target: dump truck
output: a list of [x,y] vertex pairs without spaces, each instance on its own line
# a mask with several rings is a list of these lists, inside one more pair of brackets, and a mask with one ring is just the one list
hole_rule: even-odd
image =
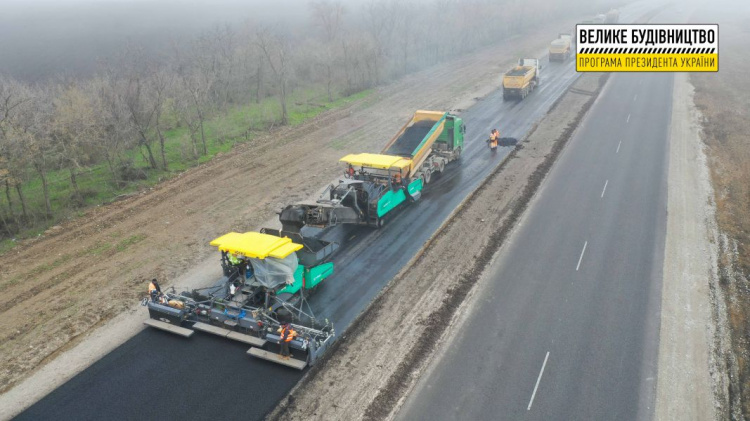
[[530,93],[531,93],[540,82],[539,73],[541,69],[538,59],[532,58],[524,58],[519,60],[519,64],[505,73],[502,80],[503,94],[503,99],[515,98],[524,99]]
[[[179,293],[173,288],[169,291],[154,293],[141,301],[148,309],[150,318],[143,323],[149,326],[188,338],[197,330],[251,345],[247,353],[254,357],[268,360],[301,370],[315,362],[334,340],[335,333],[332,325],[326,321],[321,327],[306,302],[312,292],[328,277],[333,274],[333,263],[328,261],[338,247],[338,244],[279,230],[264,229],[260,232],[228,233],[209,242],[219,250],[223,276],[210,287],[183,291]],[[282,359],[277,355],[280,341],[279,328],[288,322],[299,335],[289,343],[294,358]]]
[[459,159],[463,146],[465,127],[461,118],[448,112],[419,110],[413,116],[385,146],[380,154],[364,153],[347,155],[339,160],[345,167],[345,177],[327,187],[319,199],[314,202],[289,205],[280,212],[280,219],[283,229],[288,232],[299,232],[303,226],[325,228],[340,224],[351,224],[381,227],[396,208],[405,203],[419,201],[426,185],[430,183],[433,174],[443,172],[450,162]]
[[571,49],[571,44],[573,38],[571,34],[567,33],[559,33],[558,38],[552,41],[549,47],[549,61],[565,61],[569,59],[572,54]]
[[619,22],[619,18],[620,12],[616,9],[612,9],[606,13],[605,18],[605,23],[615,23]]

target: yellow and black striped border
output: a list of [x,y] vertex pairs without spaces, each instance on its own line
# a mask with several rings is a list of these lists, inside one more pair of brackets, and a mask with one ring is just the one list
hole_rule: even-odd
[[719,24],[626,24],[617,23],[613,24],[576,24],[576,70],[580,72],[717,72],[719,68]]
[[648,48],[644,47],[640,48],[629,47],[613,48],[600,48],[591,47],[587,48],[583,48],[578,54],[683,54],[716,54],[716,48]]

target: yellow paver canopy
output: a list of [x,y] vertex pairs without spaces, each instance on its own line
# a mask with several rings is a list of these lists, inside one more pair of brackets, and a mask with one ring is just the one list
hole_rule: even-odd
[[340,159],[340,162],[344,162],[355,166],[359,166],[382,169],[386,169],[395,168],[400,170],[409,167],[412,161],[399,156],[364,153],[360,154],[350,154]]
[[270,256],[271,257],[282,259],[288,256],[294,252],[303,248],[303,245],[293,243],[291,239],[287,238],[282,238],[271,235],[254,232],[239,233],[231,232],[209,242],[211,246],[216,246],[221,251],[237,254],[252,258],[264,259]]

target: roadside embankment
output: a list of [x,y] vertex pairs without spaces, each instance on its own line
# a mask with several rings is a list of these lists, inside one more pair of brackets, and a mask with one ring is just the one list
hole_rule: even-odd
[[694,103],[700,114],[700,135],[705,145],[706,162],[712,187],[711,197],[704,202],[714,204],[718,234],[713,235],[711,246],[716,249],[717,266],[709,279],[717,328],[713,343],[718,397],[721,406],[718,412],[721,418],[738,420],[750,418],[750,150],[748,143],[750,128],[750,80],[747,76],[750,57],[747,53],[747,40],[750,5],[742,2],[719,1],[710,5],[698,8],[691,18],[693,23],[720,22],[720,39],[721,45],[720,68],[719,73],[691,74],[690,81],[695,88]]

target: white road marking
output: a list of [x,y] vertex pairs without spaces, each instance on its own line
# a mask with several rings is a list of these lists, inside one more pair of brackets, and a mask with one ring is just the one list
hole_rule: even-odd
[[529,403],[526,411],[530,410],[532,405],[541,379],[548,360],[549,354],[549,350],[546,354],[544,361],[542,366],[537,380]]
[[631,115],[632,114],[628,114],[627,118],[626,123],[630,123],[629,122]]
[[587,246],[587,240],[584,244],[582,251],[580,255],[576,269],[576,271],[578,271]]
[[633,102],[634,100],[635,102],[637,98],[637,94],[635,94]]
[[600,198],[603,198],[604,195],[608,184],[608,180],[606,180],[604,185],[603,190],[601,194]]
[[616,154],[620,152],[619,151],[621,144],[621,140],[619,143],[618,141],[618,146],[616,152]]

